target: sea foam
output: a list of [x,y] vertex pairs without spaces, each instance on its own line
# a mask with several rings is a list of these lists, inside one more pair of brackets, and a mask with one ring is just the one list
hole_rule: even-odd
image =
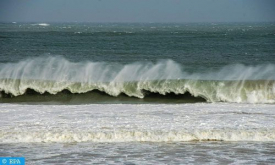
[[0,133],[0,143],[47,142],[45,143],[58,142],[70,143],[73,142],[168,142],[191,141],[275,141],[274,105],[259,105],[255,106],[250,104],[219,103],[213,104],[201,103],[199,104],[161,105],[138,105],[122,104],[114,105],[110,104],[78,105],[27,105],[5,104],[0,105],[1,114],[0,119],[1,128]]

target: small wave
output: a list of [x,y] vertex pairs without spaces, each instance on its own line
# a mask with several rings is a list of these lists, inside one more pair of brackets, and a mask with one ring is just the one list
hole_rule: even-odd
[[217,102],[222,101],[226,102],[251,103],[275,103],[275,65],[270,65],[249,66],[237,65],[227,66],[218,71],[205,73],[188,73],[178,64],[170,60],[163,61],[156,63],[137,63],[125,65],[94,62],[85,62],[73,63],[61,57],[49,57],[45,58],[39,58],[26,60],[16,63],[0,64],[0,90],[7,94],[17,96],[25,94],[29,88],[41,94],[45,93],[56,94],[64,90],[68,90],[72,93],[85,93],[96,90],[103,92],[111,96],[118,97],[121,93],[131,97],[143,98],[147,95],[145,91],[166,95],[170,93],[179,94],[189,93],[193,96],[203,98],[209,102]]
[[44,23],[40,23],[38,24],[33,24],[31,25],[38,26],[50,26],[50,24]]
[[43,23],[41,23],[37,25],[41,26],[49,26],[51,24]]
[[275,130],[262,129],[246,130],[196,130],[190,131],[186,130],[178,131],[160,131],[126,130],[116,130],[118,129],[110,131],[78,131],[60,130],[42,131],[44,130],[33,132],[6,132],[0,131],[0,143],[5,143],[46,142],[48,143],[53,142],[61,142],[65,143],[78,142],[169,142],[192,141],[275,141]]

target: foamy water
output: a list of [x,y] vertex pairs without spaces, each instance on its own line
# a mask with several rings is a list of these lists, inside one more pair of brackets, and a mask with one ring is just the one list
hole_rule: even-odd
[[42,164],[62,164],[79,163],[83,164],[102,163],[126,163],[141,164],[148,163],[157,164],[207,162],[222,164],[227,163],[237,164],[242,163],[270,163],[274,162],[275,121],[275,105],[260,104],[256,105],[248,104],[217,103],[213,104],[205,103],[198,103],[194,104],[164,105],[133,105],[127,104],[105,105],[101,104],[89,105],[32,105],[0,104],[0,123],[1,127],[0,134],[0,154],[4,156],[15,156],[22,155],[26,157],[27,163]]
[[256,143],[250,142],[186,142],[164,143],[160,143],[144,142],[140,143],[134,142],[108,143],[92,143],[87,142],[83,143],[32,143],[10,144],[1,144],[0,153],[3,156],[15,156],[24,155],[26,158],[26,164],[88,164],[158,164],[162,165],[169,164],[274,164],[275,145],[274,142],[260,142]]
[[275,105],[260,105],[256,106],[247,104],[218,104],[197,104],[175,105],[81,105],[77,106],[55,105],[19,105],[1,104],[1,121],[0,142],[5,143],[40,142],[106,142],[168,142],[193,141],[275,141],[275,127],[274,116]]
[[35,24],[31,24],[34,26],[50,26],[50,24],[44,23],[39,23]]

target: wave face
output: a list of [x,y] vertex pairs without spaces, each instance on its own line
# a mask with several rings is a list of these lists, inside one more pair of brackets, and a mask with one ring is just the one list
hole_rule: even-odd
[[207,71],[203,73],[192,73],[185,71],[184,67],[171,60],[165,60],[154,63],[136,63],[124,65],[115,63],[93,62],[84,62],[74,63],[69,61],[62,57],[51,57],[30,59],[14,63],[0,64],[0,87],[2,97],[8,94],[15,96],[24,95],[29,88],[41,94],[45,93],[49,93],[54,95],[62,91],[67,90],[73,93],[85,93],[97,90],[115,97],[124,94],[131,97],[144,98],[148,92],[166,95],[170,93],[179,94],[189,93],[195,97],[201,97],[210,102],[219,102],[258,103],[275,103],[275,65],[271,64],[267,65],[247,66],[239,64],[227,66],[215,71]]

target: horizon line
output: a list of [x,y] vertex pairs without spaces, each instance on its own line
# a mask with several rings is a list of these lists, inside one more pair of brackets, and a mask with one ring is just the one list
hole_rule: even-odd
[[125,21],[0,21],[0,23],[134,23],[132,24],[137,23],[154,24],[164,24],[169,23],[174,24],[178,23],[182,24],[195,23],[229,23],[275,23],[275,21],[193,21],[173,22],[158,22],[160,21],[152,22],[144,22],[140,21],[135,22]]

